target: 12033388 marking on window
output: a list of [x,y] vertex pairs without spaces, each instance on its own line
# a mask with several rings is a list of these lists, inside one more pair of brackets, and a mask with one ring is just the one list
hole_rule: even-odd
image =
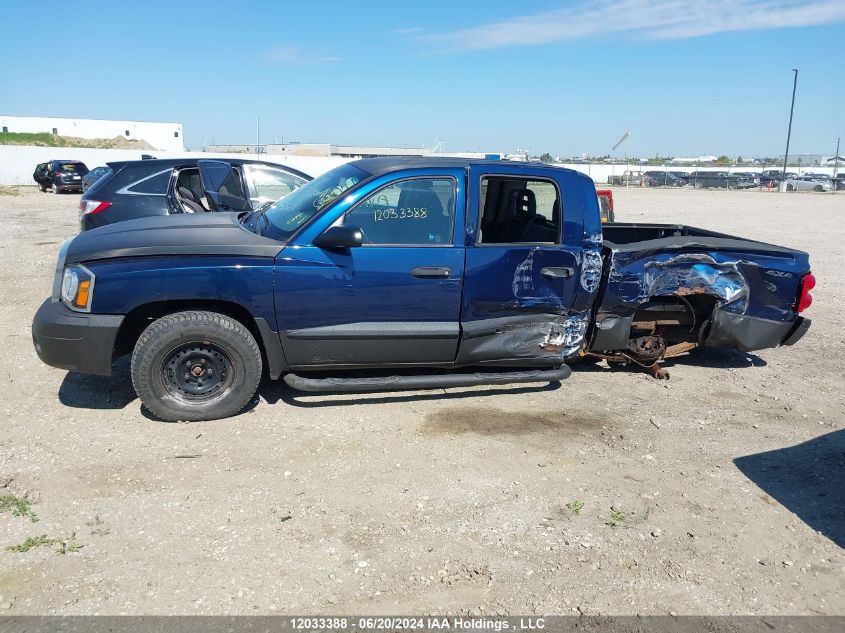
[[419,208],[415,207],[410,207],[406,208],[398,208],[378,209],[374,210],[374,221],[382,221],[398,219],[426,219],[428,216],[428,209],[423,207]]

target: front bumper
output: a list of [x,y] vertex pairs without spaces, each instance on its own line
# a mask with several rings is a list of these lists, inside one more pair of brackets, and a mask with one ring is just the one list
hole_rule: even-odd
[[33,343],[38,356],[44,363],[59,368],[82,373],[102,375],[111,375],[113,352],[116,338],[124,316],[119,315],[82,314],[71,311],[61,303],[47,299],[41,306],[35,315],[32,326]]

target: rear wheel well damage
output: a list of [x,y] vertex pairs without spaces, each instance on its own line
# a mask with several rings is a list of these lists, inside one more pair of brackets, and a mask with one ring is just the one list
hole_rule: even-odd
[[262,356],[262,360],[272,379],[279,378],[285,367],[279,336],[263,318],[256,318],[245,308],[237,303],[215,300],[178,300],[146,303],[136,307],[127,314],[122,323],[116,338],[113,353],[114,360],[131,352],[142,333],[153,321],[172,313],[190,310],[199,310],[224,314],[238,321],[248,329],[258,343]]
[[653,296],[637,307],[633,314],[623,316],[609,313],[597,315],[591,342],[589,349],[595,352],[607,352],[626,349],[630,341],[647,336],[659,336],[669,343],[701,343],[706,336],[715,310],[721,303],[719,297],[703,293],[676,293],[664,295]]
[[669,343],[687,342],[700,343],[707,334],[714,311],[720,304],[720,298],[715,296],[703,293],[677,293],[670,295],[652,297],[637,309],[632,318],[629,339],[646,335],[659,336]]

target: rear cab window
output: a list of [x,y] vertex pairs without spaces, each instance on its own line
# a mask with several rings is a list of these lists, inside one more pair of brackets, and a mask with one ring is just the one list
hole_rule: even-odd
[[531,243],[542,244],[561,244],[562,200],[557,184],[550,180],[535,178],[526,179],[518,176],[502,176],[491,175],[482,177],[480,186],[479,231],[478,245]]

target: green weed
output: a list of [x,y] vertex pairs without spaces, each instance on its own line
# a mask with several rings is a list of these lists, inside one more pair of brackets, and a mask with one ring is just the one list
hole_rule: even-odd
[[75,532],[68,537],[62,538],[48,538],[46,534],[33,537],[29,537],[19,544],[5,547],[7,551],[18,553],[25,553],[31,549],[45,545],[58,545],[56,552],[58,554],[65,554],[79,551],[84,546],[76,541],[75,536]]
[[584,503],[578,500],[574,500],[567,503],[566,506],[574,515],[579,515],[584,506]]
[[31,509],[29,500],[25,497],[20,497],[10,494],[0,496],[0,512],[11,512],[13,516],[25,516],[29,518],[32,523],[38,522],[39,518]]

